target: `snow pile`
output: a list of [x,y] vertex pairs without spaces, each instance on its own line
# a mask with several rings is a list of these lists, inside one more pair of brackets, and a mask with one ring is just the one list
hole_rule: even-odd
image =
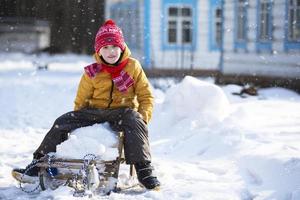
[[163,107],[165,107],[165,112],[168,112],[176,121],[185,118],[205,118],[209,121],[210,120],[222,120],[227,114],[229,103],[224,93],[221,88],[213,84],[206,82],[200,80],[190,76],[186,76],[182,81],[182,82],[170,88],[166,93],[165,101]]
[[[149,126],[151,135],[151,129],[156,134],[152,136],[153,141],[152,145],[154,145],[157,152],[163,152],[176,157],[180,156],[184,157],[191,156],[195,156],[204,154],[210,156],[221,154],[225,151],[231,151],[231,147],[240,136],[234,131],[231,132],[232,138],[223,141],[219,131],[227,132],[227,128],[222,122],[229,114],[230,106],[229,102],[225,94],[220,87],[214,84],[197,79],[193,77],[187,76],[178,84],[174,85],[166,91],[165,96],[164,97],[158,89],[154,91],[156,102],[153,119]],[[213,147],[219,143],[220,148],[215,148]]]
[[57,150],[56,155],[57,157],[68,158],[73,158],[82,159],[85,155],[89,154],[93,154],[100,158],[104,160],[114,160],[118,155],[118,137],[116,133],[109,129],[109,125],[106,123],[104,124],[96,124],[92,126],[85,127],[77,129],[69,136],[69,139],[57,146]]

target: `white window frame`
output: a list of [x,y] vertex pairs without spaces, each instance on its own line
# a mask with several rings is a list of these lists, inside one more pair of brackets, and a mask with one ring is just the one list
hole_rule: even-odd
[[[166,30],[167,38],[167,44],[170,45],[191,45],[193,41],[193,28],[192,30],[193,24],[193,10],[191,6],[180,5],[180,6],[175,5],[171,5],[167,7],[167,13],[168,17],[167,24],[167,32]],[[189,31],[190,36],[190,41],[184,41],[184,32],[185,30]],[[169,12],[171,8],[173,8],[177,9],[177,15],[175,16],[170,15]],[[169,39],[171,39],[170,30],[174,31],[175,29],[175,40],[174,42]],[[188,16],[183,16],[183,9],[189,9],[190,15]],[[189,25],[182,25],[185,23],[189,23]]]

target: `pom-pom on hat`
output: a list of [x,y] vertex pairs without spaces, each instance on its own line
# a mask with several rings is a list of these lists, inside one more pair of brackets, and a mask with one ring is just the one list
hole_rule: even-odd
[[100,27],[96,35],[95,40],[94,49],[95,47],[95,52],[98,53],[100,49],[104,46],[109,45],[115,45],[121,48],[122,51],[126,50],[125,49],[124,36],[123,38],[122,30],[117,26],[113,20],[109,19]]

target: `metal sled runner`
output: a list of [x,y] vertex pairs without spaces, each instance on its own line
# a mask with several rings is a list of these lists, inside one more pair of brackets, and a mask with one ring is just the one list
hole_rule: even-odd
[[[57,158],[49,156],[46,156],[39,161],[36,165],[40,168],[39,175],[39,184],[42,190],[51,189],[55,189],[62,185],[66,185],[71,187],[75,189],[74,195],[80,196],[100,193],[105,194],[110,194],[110,192],[119,190],[118,185],[117,187],[120,165],[125,161],[124,154],[124,137],[122,131],[119,134],[119,142],[117,147],[118,149],[118,157],[114,160],[110,160],[108,161],[102,160],[96,156],[91,154],[86,155],[83,159],[69,159]],[[130,165],[130,174],[132,177],[134,168]]]

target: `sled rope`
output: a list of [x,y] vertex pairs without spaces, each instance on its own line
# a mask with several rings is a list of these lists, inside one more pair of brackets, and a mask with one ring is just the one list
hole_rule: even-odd
[[[79,173],[75,175],[73,180],[75,180],[75,190],[73,196],[79,197],[83,197],[84,195],[85,189],[87,188],[88,180],[88,175],[87,177],[88,171],[88,167],[91,161],[95,160],[97,157],[93,154],[87,154],[83,157],[84,163],[80,170],[79,169]],[[83,175],[82,176],[82,182],[84,190],[84,191],[78,189],[78,185],[77,185],[79,181],[78,176],[79,178],[79,174]]]
[[49,155],[47,159],[48,167],[48,173],[50,174],[51,178],[55,179],[55,178],[52,171],[51,166],[51,159],[54,158],[54,155],[50,155],[50,157]]
[[37,163],[41,161],[41,159],[37,160],[35,160],[30,163],[30,167],[25,170],[24,174],[22,174],[22,175],[19,182],[19,186],[23,192],[30,194],[31,193],[35,192],[40,187],[40,183],[34,188],[31,190],[26,190],[22,185],[22,180],[23,180],[25,175],[26,175],[28,171],[37,165]]

